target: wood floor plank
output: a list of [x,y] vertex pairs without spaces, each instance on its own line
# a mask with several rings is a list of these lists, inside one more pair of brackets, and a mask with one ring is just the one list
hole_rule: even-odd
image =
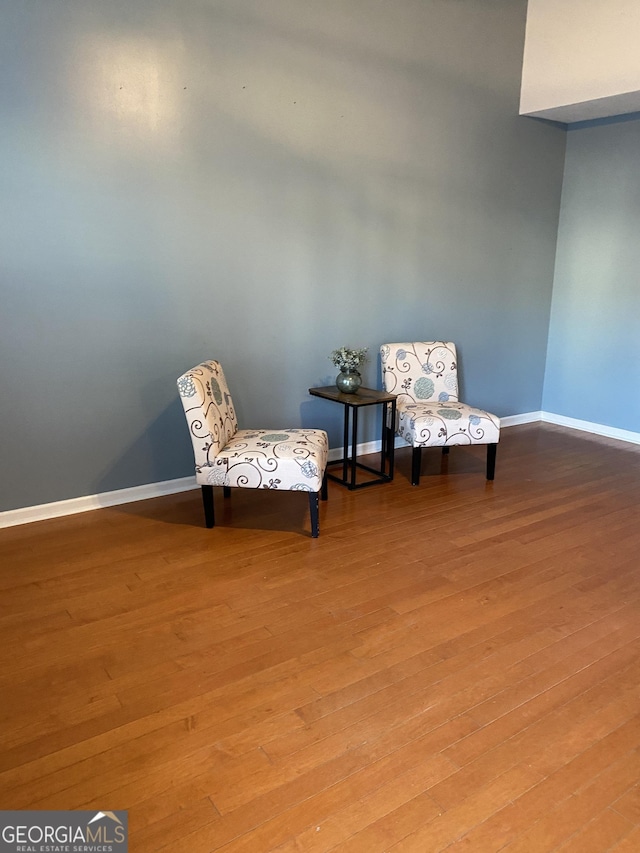
[[495,481],[484,481],[484,448],[454,448],[450,454],[426,453],[420,487],[410,486],[411,449],[398,449],[395,481],[353,493],[332,483],[321,511],[321,538],[309,537],[307,503],[297,495],[235,490],[230,502],[216,494],[217,527],[204,529],[198,490],[0,531],[0,803],[4,809],[128,809],[132,849],[142,853],[288,853],[464,850],[470,853],[636,853],[640,848],[640,525],[640,448],[546,424],[533,424],[503,429]]
[[618,842],[609,848],[612,853],[636,853],[636,851],[640,849],[640,827],[636,826]]
[[605,809],[579,830],[565,843],[558,848],[558,853],[601,853],[608,850],[620,840],[629,834],[634,828],[634,824],[611,809]]
[[532,850],[552,851],[591,821],[594,814],[605,805],[616,799],[635,782],[640,771],[640,750],[634,750],[608,767],[592,782],[573,793],[551,809],[527,831],[511,842],[504,849],[510,853],[528,853]]
[[[596,741],[578,755],[543,777],[527,791],[493,814],[487,814],[484,820],[458,840],[456,849],[475,850],[501,850],[505,845],[529,831],[552,810],[556,818],[562,826],[562,809],[555,811],[560,803],[565,803],[573,793],[581,789],[587,780],[597,779],[607,768],[613,766],[634,749],[637,742],[640,716],[636,715],[601,739]],[[603,793],[603,803],[609,803],[609,797]]]

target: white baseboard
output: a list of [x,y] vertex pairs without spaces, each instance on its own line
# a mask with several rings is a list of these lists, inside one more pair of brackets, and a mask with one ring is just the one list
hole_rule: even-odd
[[[12,510],[0,512],[0,529],[41,520],[50,519],[97,509],[181,492],[197,488],[195,476],[182,478],[154,483],[82,497]],[[501,418],[501,426],[506,427],[537,422],[541,421],[635,444],[640,444],[640,433],[615,428],[566,417],[542,411],[519,414]],[[359,444],[357,448],[358,455],[364,455],[380,451],[380,440]],[[329,451],[329,460],[334,461],[341,458],[343,454],[342,448],[334,448]],[[396,438],[395,447],[407,446],[403,439]]]
[[510,426],[540,422],[543,418],[543,413],[540,411],[536,411],[510,416],[500,418],[501,427],[510,427]]
[[[381,440],[366,442],[357,445],[357,455],[360,456],[379,452],[381,447]],[[328,458],[330,462],[342,459],[343,455],[343,447],[335,448],[329,450]],[[397,437],[394,444],[395,447],[402,446],[406,446],[406,443],[401,439]]]
[[600,436],[614,439],[636,444],[640,444],[640,433],[585,421],[542,411],[541,416],[541,421],[578,430]]
[[186,491],[197,487],[195,476],[165,481],[66,500],[1,512],[0,517],[0,528],[8,527],[46,519],[50,519],[97,509]]

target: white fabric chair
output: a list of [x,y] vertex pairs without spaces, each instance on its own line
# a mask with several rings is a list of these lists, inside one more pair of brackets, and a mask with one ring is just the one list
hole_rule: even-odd
[[215,523],[213,493],[213,486],[222,486],[227,498],[232,487],[304,491],[308,493],[313,537],[319,536],[319,497],[326,499],[327,493],[325,473],[328,453],[328,439],[326,431],[314,429],[239,429],[233,404],[220,362],[206,361],[179,377],[177,383],[189,428],[195,460],[196,481],[202,488],[206,527],[213,527]]
[[487,444],[486,480],[494,480],[496,453],[500,432],[500,421],[498,417],[481,409],[474,408],[459,401],[458,390],[456,345],[450,341],[390,343],[382,345],[380,350],[383,382],[386,391],[397,395],[397,411],[395,429],[389,425],[391,442],[394,431],[413,447],[411,483],[419,486],[422,447],[442,447],[445,454],[452,445]]

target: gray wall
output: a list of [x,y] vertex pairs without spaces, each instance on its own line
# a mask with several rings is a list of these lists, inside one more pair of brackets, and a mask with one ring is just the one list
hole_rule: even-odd
[[518,115],[526,0],[354,0],[317,3],[310,0],[135,0],[3,0],[0,25],[0,121],[2,335],[0,339],[2,420],[0,510],[6,510],[189,475],[193,457],[174,379],[207,356],[222,360],[243,426],[314,425],[330,429],[332,446],[338,444],[341,411],[306,394],[309,386],[331,382],[335,373],[327,354],[339,345],[369,346],[373,357],[363,375],[368,385],[379,383],[378,346],[385,341],[442,337],[458,341],[465,398],[505,416],[540,409],[566,132]]
[[640,232],[638,224],[640,212],[640,119],[636,116],[631,120],[599,123],[569,131],[551,317],[547,366],[543,405],[548,412],[615,428],[640,433]]

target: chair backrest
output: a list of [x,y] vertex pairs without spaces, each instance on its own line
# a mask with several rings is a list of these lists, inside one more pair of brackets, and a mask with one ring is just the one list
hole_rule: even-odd
[[177,384],[187,420],[192,441],[196,468],[211,466],[219,452],[237,432],[238,426],[232,399],[220,363],[212,360],[204,362],[188,371],[178,378]]
[[380,349],[383,383],[386,391],[398,395],[398,403],[417,403],[458,401],[457,357],[455,344],[451,342],[435,341],[426,342],[408,342],[383,344]]

